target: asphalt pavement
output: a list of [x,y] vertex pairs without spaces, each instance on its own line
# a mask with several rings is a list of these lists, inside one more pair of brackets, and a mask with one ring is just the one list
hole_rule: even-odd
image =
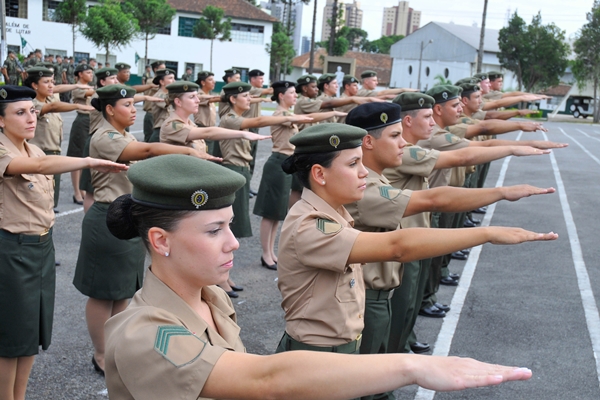
[[[533,157],[514,157],[494,162],[487,179],[487,186],[527,183],[542,187],[556,187],[557,193],[523,199],[514,203],[503,201],[488,209],[482,224],[516,226],[540,232],[556,231],[560,236],[557,241],[507,246],[484,245],[473,249],[468,261],[451,261],[450,270],[463,276],[458,287],[441,287],[438,298],[453,308],[445,319],[418,318],[416,330],[419,340],[432,344],[434,354],[472,357],[489,362],[532,368],[534,378],[525,382],[513,382],[494,387],[447,393],[435,393],[412,386],[395,391],[398,399],[600,399],[599,362],[595,355],[600,354],[600,320],[597,307],[600,290],[600,249],[597,230],[600,164],[600,126],[580,123],[553,122],[546,124],[548,140],[570,143],[568,148],[555,150],[549,155]],[[81,233],[82,207],[72,203],[72,188],[69,173],[62,176],[59,210],[54,231],[54,241],[58,261],[54,331],[51,347],[37,356],[29,382],[27,399],[108,399],[104,379],[94,371],[91,361],[93,350],[86,326],[84,313],[86,298],[72,286]],[[283,332],[284,322],[276,282],[277,274],[260,266],[259,218],[252,216],[254,236],[240,240],[240,248],[236,253],[232,278],[245,289],[234,302],[243,341],[249,353],[272,354]],[[250,185],[257,190],[263,165],[270,153],[271,140],[259,142],[256,172]],[[543,139],[545,134],[514,132],[501,137],[507,139]],[[63,115],[65,133],[63,149],[65,155],[70,128],[76,113],[67,113]],[[138,118],[131,131],[138,139],[142,138],[143,111],[139,110]]]

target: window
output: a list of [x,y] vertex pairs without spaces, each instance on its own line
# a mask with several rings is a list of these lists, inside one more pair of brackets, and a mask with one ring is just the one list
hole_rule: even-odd
[[174,71],[175,77],[179,76],[178,66],[178,62],[174,61],[165,61],[165,65],[167,69],[172,69],[170,70]]
[[5,0],[5,6],[6,16],[9,17],[23,18],[27,18],[27,0]]
[[192,70],[192,76],[191,80],[194,81],[196,80],[197,74],[203,70],[203,64],[191,63],[185,63],[186,69],[187,71],[187,68],[191,68]]
[[444,73],[444,77],[447,78],[448,78],[449,74],[449,69],[447,68],[445,68]]
[[162,28],[157,31],[157,34],[171,35],[171,23],[168,24],[168,25]]
[[60,3],[59,1],[49,0],[43,0],[43,20],[46,21],[55,21],[55,13]]
[[245,24],[235,23],[231,23],[231,40],[235,42],[241,43],[262,44],[264,43],[264,26],[251,25]]
[[193,29],[198,19],[192,18],[183,17],[179,17],[178,37],[179,36],[190,37],[194,37],[193,33]]
[[430,68],[428,67],[426,67],[425,72],[426,76],[429,76],[430,72]]
[[74,53],[73,57],[75,58],[74,63],[76,65],[83,59],[89,61],[89,53],[78,52],[74,52]]
[[408,70],[409,75],[411,75],[413,71],[413,69],[411,65],[409,65]]
[[7,45],[7,50],[15,52],[15,54],[20,54],[21,50],[20,46],[16,45]]
[[249,82],[249,76],[248,78],[249,68],[245,67],[237,67],[233,66],[232,68],[238,70],[240,74],[240,80],[243,82]]

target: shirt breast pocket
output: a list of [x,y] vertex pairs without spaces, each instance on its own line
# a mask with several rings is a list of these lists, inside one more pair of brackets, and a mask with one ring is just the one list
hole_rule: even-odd
[[52,177],[44,175],[36,175],[24,174],[19,176],[20,183],[19,181],[17,188],[17,197],[24,202],[40,202],[48,191],[51,184],[49,181]]
[[343,274],[339,274],[337,282],[336,293],[336,297],[339,302],[344,303],[356,301],[356,290],[358,290],[357,283],[354,271],[351,270]]

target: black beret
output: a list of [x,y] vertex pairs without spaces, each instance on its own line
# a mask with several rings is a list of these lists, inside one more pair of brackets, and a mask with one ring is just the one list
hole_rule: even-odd
[[0,86],[0,103],[7,103],[21,101],[27,101],[31,100],[36,97],[36,91],[26,86],[2,85],[4,86]]
[[150,64],[154,69],[158,67],[159,65],[164,64],[165,64],[165,61],[161,60],[157,60],[155,61]]
[[225,70],[225,74],[228,75],[233,75],[241,73],[238,71],[240,70],[234,69],[236,68],[233,68]]
[[197,74],[197,82],[195,83],[198,83],[198,81],[201,81],[206,79],[211,76],[214,76],[214,73],[209,71],[202,71],[198,73]]
[[272,83],[272,85],[271,85],[273,89],[286,89],[290,87],[295,87],[296,83],[291,81],[279,81]]
[[345,124],[333,123],[327,123],[312,126],[303,130],[290,138],[290,143],[295,146],[294,154],[320,153],[324,153],[353,148],[360,147],[362,143],[362,138],[368,133],[363,129]]
[[397,104],[386,102],[372,102],[370,103],[366,103],[352,109],[348,114],[345,120],[346,124],[361,128],[368,131],[378,129],[401,122],[401,107]]
[[159,69],[161,70],[157,70],[154,78],[153,79],[153,83],[155,84],[159,84],[159,81],[164,77],[170,75],[174,75],[174,71],[173,71],[169,69]]
[[497,80],[495,79],[503,78],[504,74],[502,72],[496,71],[488,71],[488,77],[490,81]]
[[461,88],[453,85],[439,85],[433,87],[426,92],[426,94],[434,98],[436,103],[437,104],[441,104],[453,99],[458,98],[462,90]]
[[393,103],[395,103],[401,106],[403,111],[407,111],[425,109],[431,109],[435,103],[435,99],[427,94],[416,92],[403,92],[393,99]]
[[249,70],[248,75],[250,77],[254,77],[263,76],[266,74],[260,70],[256,69],[254,69],[250,71]]
[[78,64],[74,70],[75,74],[77,72],[82,72],[88,70],[95,70],[88,64]]
[[127,175],[133,186],[132,198],[135,203],[159,209],[182,210],[208,210],[224,208],[233,204],[236,191],[246,184],[246,180],[242,175],[212,162],[181,154],[172,154],[150,158],[133,164],[128,171]]

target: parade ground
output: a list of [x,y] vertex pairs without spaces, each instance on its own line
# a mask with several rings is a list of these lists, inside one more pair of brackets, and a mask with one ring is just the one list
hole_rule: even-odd
[[[548,133],[509,133],[500,137],[514,140],[545,139],[569,143],[569,148],[555,150],[549,155],[521,158],[513,157],[493,162],[485,186],[501,186],[526,183],[542,187],[556,187],[557,193],[524,199],[514,203],[504,201],[489,207],[486,216],[476,215],[484,225],[517,226],[540,232],[557,232],[560,238],[552,242],[537,242],[514,246],[496,246],[488,244],[473,249],[467,261],[451,261],[450,271],[461,275],[459,287],[441,287],[437,298],[452,308],[444,320],[419,317],[416,328],[418,340],[432,344],[433,355],[466,356],[489,362],[531,368],[534,374],[530,381],[513,382],[496,387],[451,393],[434,393],[411,386],[396,391],[397,399],[503,399],[507,400],[600,399],[600,320],[598,309],[600,298],[600,245],[598,230],[600,189],[600,125],[562,122],[545,123]],[[87,298],[79,293],[72,284],[80,241],[83,208],[73,203],[70,174],[63,174],[60,199],[54,233],[56,256],[58,261],[54,329],[51,347],[37,356],[28,387],[27,398],[33,400],[76,399],[103,400],[108,398],[104,378],[95,372],[91,362],[93,350],[86,326],[84,311]],[[254,236],[240,240],[240,248],[236,253],[232,279],[245,289],[234,302],[243,341],[248,352],[265,355],[273,353],[284,331],[284,322],[277,285],[277,273],[260,266],[259,217],[252,216]],[[259,142],[257,166],[251,186],[258,189],[263,165],[271,152],[271,140]],[[75,113],[63,113],[64,126],[63,155],[67,152],[68,136]],[[141,141],[143,114],[140,107],[132,133]],[[262,128],[261,134],[269,134],[268,128]]]

